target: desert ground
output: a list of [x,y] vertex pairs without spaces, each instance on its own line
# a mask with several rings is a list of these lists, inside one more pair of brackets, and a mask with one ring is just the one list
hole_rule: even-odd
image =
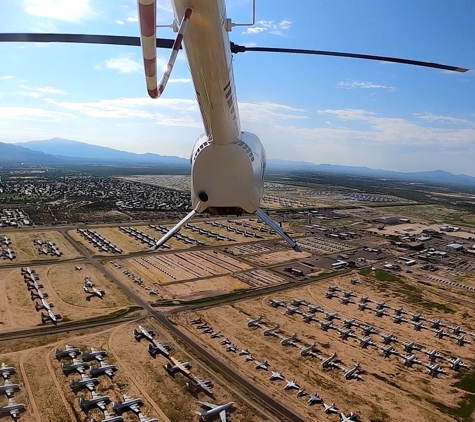
[[[0,265],[20,264],[28,262],[45,261],[59,261],[77,258],[82,256],[64,237],[60,232],[52,230],[42,232],[32,231],[21,231],[15,232],[9,231],[6,235],[10,238],[12,243],[8,246],[14,251],[16,258],[12,261],[5,259],[0,259]],[[46,255],[38,252],[39,246],[33,243],[35,240],[52,241],[62,254],[60,257],[48,254]],[[4,235],[1,232],[0,230],[0,235]]]
[[[437,310],[437,306],[446,302],[426,288],[422,291],[405,287],[414,285],[407,281],[391,292],[373,278],[358,276],[361,284],[353,285],[348,281],[355,275],[337,277],[288,291],[277,296],[268,296],[204,310],[177,314],[171,317],[226,362],[263,387],[274,397],[290,405],[297,414],[313,420],[328,420],[319,405],[311,407],[306,405],[307,397],[297,398],[296,393],[284,391],[282,381],[269,382],[269,371],[255,370],[255,365],[236,353],[226,352],[220,342],[226,336],[239,350],[248,348],[257,361],[268,360],[272,371],[281,371],[287,380],[295,379],[310,394],[319,393],[327,403],[335,402],[340,410],[347,413],[356,412],[365,420],[402,421],[441,421],[454,419],[439,409],[463,407],[467,392],[455,385],[458,379],[473,370],[475,364],[473,339],[467,334],[470,343],[459,347],[452,338],[437,339],[430,329],[415,331],[409,322],[397,324],[389,316],[376,317],[371,310],[359,311],[355,304],[343,305],[337,298],[327,299],[324,294],[329,284],[337,285],[343,290],[353,290],[358,297],[367,295],[374,301],[384,301],[392,308],[402,306],[407,313],[403,315],[409,321],[411,313],[419,312],[428,320],[423,323],[430,328],[429,319],[440,319],[448,326],[459,325],[468,333],[473,332],[475,323],[466,317],[471,314],[471,307],[455,300]],[[337,312],[341,319],[334,322],[336,328],[342,328],[342,319],[355,319],[359,325],[372,325],[379,333],[370,335],[377,346],[361,348],[357,339],[341,340],[334,328],[324,332],[316,322],[305,323],[299,314],[284,315],[285,308],[273,308],[267,303],[271,298],[285,300],[289,306],[293,298],[304,298],[309,304],[321,306],[322,310]],[[379,351],[383,333],[393,333],[398,341],[392,344],[399,354],[405,353],[401,343],[414,341],[423,349],[435,349],[446,358],[459,357],[469,366],[469,370],[453,371],[444,359],[437,360],[446,373],[433,378],[422,365],[404,366],[400,357],[393,355],[385,359]],[[361,363],[363,381],[345,380],[342,371],[337,369],[322,369],[318,358],[300,356],[298,348],[315,342],[318,356],[328,357],[336,351],[341,367],[349,369],[357,362]],[[282,346],[278,337],[262,336],[262,328],[271,327],[279,323],[281,338],[297,333],[296,347]],[[212,339],[195,328],[190,321],[198,316],[207,321],[214,330],[222,330],[223,337]],[[247,318],[253,318],[263,315],[261,328],[247,327]],[[428,357],[421,351],[413,352],[422,363],[428,363]],[[324,313],[316,312],[315,317],[319,320],[324,320]],[[357,336],[362,336],[360,328],[352,327]],[[308,313],[307,306],[300,305],[301,313]],[[391,309],[386,309],[391,316]]]

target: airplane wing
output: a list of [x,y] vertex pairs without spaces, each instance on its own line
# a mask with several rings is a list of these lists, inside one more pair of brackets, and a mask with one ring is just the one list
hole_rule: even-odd
[[226,422],[227,418],[226,414],[226,410],[224,410],[219,413],[219,414],[221,421],[222,422]]
[[105,372],[109,377],[113,377],[114,373],[111,369],[107,369],[106,371],[105,369]]
[[204,402],[200,401],[199,402],[202,406],[207,407],[210,409],[213,409],[219,406],[216,405],[208,402]]

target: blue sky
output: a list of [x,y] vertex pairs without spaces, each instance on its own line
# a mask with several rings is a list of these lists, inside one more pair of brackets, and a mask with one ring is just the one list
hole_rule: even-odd
[[[436,62],[470,68],[469,73],[457,74],[439,70],[351,59],[286,55],[251,52],[236,55],[234,59],[235,78],[243,130],[252,131],[259,136],[270,158],[276,158],[407,171],[442,169],[475,176],[475,2],[471,0],[416,0],[409,2],[390,0],[341,1],[325,0],[257,0],[257,24],[252,28],[234,28],[229,37],[236,43],[260,46],[307,48],[393,56]],[[162,98],[153,101],[147,97],[139,47],[2,43],[0,50],[0,142],[15,142],[60,137],[135,152],[148,152],[189,157],[194,142],[203,130],[183,51],[179,56],[172,78]],[[139,35],[135,0],[2,0],[0,4],[0,32],[52,32]],[[247,0],[227,0],[228,16],[235,22],[248,22],[251,17],[251,2]],[[169,24],[172,20],[170,0],[159,0],[158,23]],[[158,37],[174,38],[170,29],[158,29]],[[169,51],[158,50],[159,63],[164,64]]]

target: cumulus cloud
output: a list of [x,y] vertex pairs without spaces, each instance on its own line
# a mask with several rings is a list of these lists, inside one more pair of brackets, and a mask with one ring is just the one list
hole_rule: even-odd
[[113,58],[106,61],[105,64],[106,68],[116,70],[121,73],[125,73],[142,72],[142,64],[139,63],[129,58],[125,57],[121,57],[117,58]]
[[27,13],[36,16],[49,18],[72,23],[80,23],[93,17],[94,13],[89,0],[24,0],[24,8]]
[[117,20],[114,22],[120,25],[123,25],[124,23],[125,22],[121,20]]
[[291,29],[292,21],[288,19],[285,19],[277,23],[273,21],[268,21],[262,20],[257,22],[255,26],[248,28],[242,34],[256,34],[264,32],[268,32],[277,35],[281,36],[285,33],[283,32]]
[[2,76],[1,75],[0,80],[6,80],[15,78],[15,76],[9,75],[4,75],[6,76]]

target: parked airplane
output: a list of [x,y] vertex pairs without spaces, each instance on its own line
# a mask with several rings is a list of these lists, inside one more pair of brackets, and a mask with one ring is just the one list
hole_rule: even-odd
[[37,280],[26,280],[27,290],[30,291],[35,290],[39,291],[42,288],[44,288],[44,285],[40,284]]
[[369,346],[376,346],[376,345],[373,340],[369,337],[360,337],[358,338],[360,346],[364,349],[365,349]]
[[324,312],[322,308],[320,306],[316,305],[306,305],[308,306],[308,310],[313,313],[321,312],[322,313]]
[[298,399],[299,398],[305,396],[306,396],[309,394],[307,393],[305,388],[298,390],[296,395]]
[[263,335],[266,336],[277,336],[277,334],[280,330],[279,331],[280,326],[279,324],[275,324],[275,326],[271,328],[267,328],[263,330]]
[[213,338],[218,338],[222,336],[221,331],[222,330],[217,330],[219,331],[215,331],[211,333],[210,332],[210,337]]
[[12,383],[10,380],[6,379],[3,385],[0,385],[0,393],[5,393],[5,394],[8,398],[13,396],[14,392],[20,390],[20,385]]
[[462,335],[458,336],[452,336],[453,340],[454,338],[456,342],[459,346],[465,346],[463,345],[468,344],[472,343],[468,340]]
[[423,353],[426,354],[431,362],[435,362],[437,358],[438,359],[442,359],[443,357],[443,355],[439,354],[435,349],[433,350],[423,350]]
[[347,291],[343,291],[342,293],[343,297],[357,297],[357,294],[353,293],[355,292],[351,290]]
[[67,364],[63,363],[61,366],[63,373],[66,375],[73,372],[78,372],[79,374],[83,374],[88,367],[89,369],[89,364],[86,362],[81,361],[74,358],[72,360],[72,364]]
[[210,326],[208,326],[202,330],[201,333],[202,334],[209,334],[213,332],[213,328]]
[[3,363],[0,366],[0,375],[5,379],[9,378],[10,376],[16,372],[16,370],[14,367],[6,365],[7,364]]
[[448,329],[451,330],[454,335],[459,336],[460,334],[464,334],[467,332],[459,326],[449,326]]
[[443,339],[444,336],[449,336],[451,335],[447,332],[442,329],[444,328],[441,328],[437,329],[433,329],[431,330],[435,333],[435,337],[440,338],[438,339]]
[[227,416],[226,410],[233,406],[234,402],[229,402],[221,405],[211,404],[213,403],[203,402],[199,401],[202,407],[199,412],[194,412],[199,415],[202,421],[206,421],[210,418],[218,414],[222,422],[226,422]]
[[258,317],[254,319],[252,318],[248,318],[247,321],[247,325],[248,327],[252,327],[259,326],[259,324],[262,320],[263,319],[263,315],[259,315]]
[[301,388],[295,380],[288,381],[290,380],[286,380],[286,385],[284,386],[284,390],[290,390],[294,389],[298,390]]
[[97,367],[93,366],[90,367],[90,376],[94,377],[98,376],[102,374],[106,374],[109,378],[112,378],[117,370],[117,367],[114,365],[105,363],[104,361],[100,361],[100,366]]
[[240,356],[245,355],[249,355],[251,354],[249,350],[247,349],[243,349],[237,354]]
[[226,338],[222,340],[220,344],[222,345],[226,345],[231,344],[231,340],[230,342],[229,338]]
[[431,325],[431,328],[433,328],[437,329],[441,327],[445,327],[447,326],[438,319],[433,319],[429,321]]
[[110,396],[101,396],[97,393],[94,390],[90,393],[92,394],[92,398],[90,399],[86,399],[82,397],[79,400],[79,404],[82,410],[86,413],[93,407],[97,407],[103,411],[106,410],[106,405],[111,401],[109,397]]
[[457,371],[461,368],[468,368],[468,367],[465,363],[464,364],[460,358],[456,358],[452,359],[450,358],[445,359],[450,363],[452,369],[456,371]]
[[108,356],[107,355],[107,352],[103,350],[99,350],[92,347],[91,346],[90,352],[83,352],[81,353],[81,357],[83,361],[88,361],[93,360],[102,361],[104,357]]
[[367,336],[371,334],[378,334],[378,331],[373,327],[369,325],[365,325],[367,326],[360,326],[363,335]]
[[139,330],[135,329],[133,330],[133,334],[136,341],[140,341],[142,339],[140,338],[145,338],[151,342],[153,341],[153,337],[155,336],[155,331],[151,330],[149,330],[139,325]]
[[417,322],[426,320],[427,319],[423,317],[422,314],[418,313],[415,313],[411,314],[411,321],[413,321]]
[[345,305],[347,305],[351,303],[356,303],[350,298],[352,297],[342,297],[341,299],[340,297],[340,302]]
[[19,418],[21,412],[25,411],[26,408],[24,404],[16,403],[16,401],[12,398],[8,398],[8,402],[5,406],[1,406],[0,409],[0,417],[7,416],[11,416],[15,421]]
[[356,338],[357,337],[353,330],[349,329],[337,329],[339,336],[342,340],[346,340],[350,337]]
[[281,372],[272,371],[272,373],[270,377],[269,376],[269,380],[273,381],[278,380],[285,380],[285,378]]
[[157,418],[151,418],[145,417],[141,412],[137,414],[138,418],[139,418],[139,422],[159,422],[159,419]]
[[406,366],[410,367],[414,364],[421,364],[421,361],[417,359],[417,358],[414,354],[408,355],[406,355],[400,355],[400,357],[404,360],[403,365]]
[[416,321],[412,321],[412,324],[415,331],[420,331],[427,328],[422,322]]
[[225,349],[228,352],[233,352],[235,353],[237,349],[237,346],[236,345],[231,343],[232,344],[226,344]]
[[413,341],[409,342],[401,342],[402,347],[403,347],[406,352],[410,353],[414,350],[416,350],[420,351],[421,349],[421,347],[413,342]]
[[357,304],[358,310],[363,311],[368,310],[372,310],[372,309],[368,304],[364,302],[361,302]]
[[37,312],[41,310],[41,309],[50,310],[53,306],[54,308],[54,304],[50,302],[49,304],[45,299],[41,299],[41,303],[35,302],[35,308]]
[[308,405],[311,406],[315,404],[319,404],[323,403],[323,400],[321,396],[320,397],[317,393],[309,396],[309,398],[307,402]]
[[291,302],[291,305],[296,306],[306,306],[308,305],[305,299],[297,298],[293,298]]
[[72,346],[66,344],[66,346],[64,350],[58,349],[55,350],[55,355],[58,360],[59,360],[63,357],[69,357],[73,359],[74,358],[80,354],[81,354],[81,350],[79,348]]
[[315,357],[317,356],[315,352],[317,350],[316,343],[315,341],[314,343],[308,346],[304,346],[300,348],[300,355],[303,356],[310,356]]
[[155,358],[157,354],[161,354],[166,357],[169,357],[170,351],[171,349],[169,345],[162,344],[162,343],[157,340],[153,339],[151,344],[148,345],[148,349],[147,349],[150,355]]
[[285,307],[286,306],[286,302],[284,300],[270,299],[269,301],[269,305],[275,308],[281,307]]
[[387,302],[383,301],[378,301],[380,302],[375,302],[375,309],[381,309],[390,308],[390,306],[385,303]]
[[375,309],[374,312],[375,316],[380,317],[386,316],[389,315],[385,310],[386,309]]
[[360,296],[360,300],[359,301],[360,303],[364,303],[373,302],[368,296]]
[[341,319],[338,315],[338,313],[334,312],[325,312],[325,319],[329,321],[333,321],[335,319],[341,320]]
[[132,398],[129,396],[125,394],[123,394],[123,402],[114,402],[112,403],[112,407],[113,411],[119,414],[123,413],[125,411],[130,410],[135,413],[137,414],[140,412],[140,408],[143,404],[143,400],[140,398]]
[[204,322],[200,316],[199,318],[191,320],[191,322],[190,323],[194,325],[198,325],[203,323]]
[[380,349],[381,353],[385,359],[386,358],[389,357],[391,354],[398,355],[400,354],[390,345],[386,345],[388,346],[382,347]]
[[327,414],[336,413],[338,413],[338,410],[335,404],[335,403],[328,405],[327,404],[323,402],[322,404],[324,408],[324,412]]
[[285,346],[286,345],[296,346],[295,342],[297,339],[297,334],[295,333],[288,337],[282,337],[281,340],[281,344]]
[[359,372],[361,369],[359,363],[356,363],[354,367],[351,368],[344,371],[344,375],[345,379],[356,379],[362,381],[363,381],[363,379],[359,373]]
[[358,327],[359,325],[359,323],[354,319],[346,319],[342,321],[344,327],[348,328],[352,328],[354,326]]
[[336,285],[329,285],[327,289],[329,291],[340,291],[341,293],[341,289]]
[[335,351],[333,354],[326,358],[321,357],[321,367],[324,368],[331,368],[338,367],[338,365],[333,361],[337,358],[337,354]]
[[71,389],[76,392],[78,390],[82,388],[86,388],[90,390],[90,391],[94,391],[95,387],[95,386],[99,384],[99,380],[96,378],[91,378],[87,375],[85,374],[81,374],[81,379],[82,380],[78,381],[71,379],[69,384]]
[[322,330],[327,331],[329,330],[327,329],[334,329],[336,328],[332,322],[330,321],[320,321],[320,326]]
[[286,312],[285,310],[284,315],[293,315],[297,313],[297,314],[301,314],[303,312],[297,307],[291,306],[287,306],[286,308]]
[[397,338],[394,334],[390,333],[388,334],[381,334],[382,342],[384,344],[389,344],[392,342],[397,342]]
[[257,369],[261,369],[267,371],[268,369],[269,364],[267,360],[263,361],[265,362],[255,361],[255,368]]
[[104,415],[104,419],[101,420],[91,419],[91,422],[123,422],[123,418],[124,417],[113,414],[111,414],[106,410],[103,411]]
[[40,313],[41,319],[41,321],[43,324],[50,320],[51,322],[52,320],[53,324],[57,324],[58,320],[62,318],[60,314],[56,314],[54,313],[49,309],[48,309],[46,314],[42,312]]
[[352,412],[347,416],[343,413],[340,413],[339,416],[340,418],[340,422],[355,422],[358,420],[356,415]]
[[204,391],[207,394],[212,397],[214,394],[211,390],[214,386],[214,384],[210,381],[205,381],[199,377],[195,376],[190,381],[186,383],[187,387],[194,393],[200,390]]
[[316,322],[320,321],[317,319],[313,313],[308,313],[306,314],[304,313],[300,315],[305,323],[309,323],[313,321]]
[[169,362],[167,362],[164,366],[164,367],[169,374],[173,374],[178,371],[182,372],[184,375],[189,376],[190,374],[189,367],[190,369],[191,365],[189,362],[181,362],[174,358],[175,357],[170,357],[170,361],[171,360],[173,364]]
[[447,374],[447,372],[440,367],[439,364],[435,363],[433,365],[427,364],[424,365],[428,371],[431,376],[436,377],[439,375],[437,374]]
[[331,299],[333,298],[337,298],[339,297],[337,293],[334,291],[327,290],[324,294],[325,294],[325,298]]
[[77,271],[81,271],[82,269],[82,267],[80,266],[75,266],[75,270]]
[[409,322],[401,315],[394,315],[392,318],[395,323],[397,324]]
[[36,293],[34,291],[30,291],[31,300],[40,299],[44,299],[48,297],[48,295],[47,293],[43,293],[41,290],[37,290]]
[[91,287],[83,286],[84,292],[89,294],[89,296],[85,299],[89,301],[91,300],[91,297],[96,296],[102,299],[104,298],[105,292],[106,291],[98,289],[95,287]]
[[407,312],[401,307],[396,307],[394,308],[393,309],[393,310],[395,314],[396,315],[400,315],[407,314]]

